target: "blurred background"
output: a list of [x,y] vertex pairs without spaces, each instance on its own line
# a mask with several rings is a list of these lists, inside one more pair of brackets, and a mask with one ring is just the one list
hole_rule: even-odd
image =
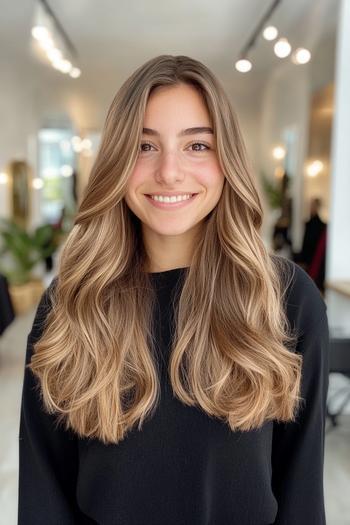
[[244,135],[252,169],[259,187],[265,211],[262,233],[264,241],[271,250],[295,261],[313,278],[327,304],[331,343],[330,382],[328,396],[325,461],[325,494],[328,525],[350,525],[350,142],[350,0],[235,0],[147,1],[25,0],[9,2],[0,0],[0,116],[0,490],[1,524],[14,525],[17,519],[18,446],[19,414],[26,341],[40,296],[55,275],[58,255],[69,232],[96,154],[106,113],[116,92],[127,77],[145,61],[160,54],[188,55],[205,63],[217,76],[231,99]]

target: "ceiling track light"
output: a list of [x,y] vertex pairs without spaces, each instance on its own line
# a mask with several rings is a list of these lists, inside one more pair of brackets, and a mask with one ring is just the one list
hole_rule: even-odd
[[52,66],[56,69],[65,74],[69,74],[73,78],[78,78],[82,72],[76,65],[78,61],[78,55],[75,48],[58,19],[46,0],[37,0],[35,8],[33,27],[31,33],[33,37],[37,42],[39,46],[45,53]]
[[[243,72],[249,71],[251,69],[251,62],[247,58],[248,53],[254,46],[256,41],[267,21],[275,10],[281,1],[282,0],[274,0],[270,7],[263,16],[257,25],[251,36],[246,44],[241,51],[239,55],[241,58],[236,62],[235,66],[238,71]],[[250,67],[249,70],[241,71],[243,70],[239,69],[240,65],[238,64],[243,60],[244,60],[250,63]]]
[[[277,28],[271,25],[266,25],[268,20],[282,0],[274,0],[270,7],[262,17],[248,41],[239,54],[240,58],[236,61],[235,66],[236,70],[242,73],[249,72],[252,68],[252,62],[247,58],[250,51],[254,46],[261,32],[264,38],[269,41],[275,40],[278,36],[278,32]],[[292,48],[287,38],[279,38],[274,45],[274,51],[276,56],[280,58],[285,58],[291,54]],[[297,48],[291,56],[292,62],[297,65],[308,63],[311,58],[311,54],[309,50],[304,48]]]

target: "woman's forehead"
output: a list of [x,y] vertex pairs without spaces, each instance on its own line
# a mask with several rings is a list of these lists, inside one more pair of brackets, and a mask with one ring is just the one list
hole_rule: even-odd
[[144,117],[143,128],[150,129],[155,131],[154,136],[170,126],[176,129],[176,133],[187,134],[183,131],[192,128],[211,128],[211,121],[209,113],[201,95],[194,90],[186,90],[187,86],[176,87],[172,87],[167,90],[162,91],[151,96],[147,103]]

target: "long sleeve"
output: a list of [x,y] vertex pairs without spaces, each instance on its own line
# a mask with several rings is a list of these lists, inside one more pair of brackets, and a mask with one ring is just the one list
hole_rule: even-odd
[[[64,525],[88,523],[95,523],[87,519],[79,510],[75,498],[75,491],[78,468],[78,454],[76,438],[61,427],[57,427],[54,416],[44,411],[37,386],[38,381],[30,369],[25,368],[22,393],[19,434],[18,521],[18,525]],[[33,344],[41,335],[45,318],[50,307],[48,288],[44,293],[38,306],[32,328],[27,340],[27,344],[25,364],[30,362],[33,350]]]
[[299,410],[296,422],[282,423],[274,421],[272,457],[272,488],[278,504],[278,510],[275,525],[324,525],[326,521],[325,517],[323,479],[326,404],[329,376],[329,333],[326,306],[317,288],[303,270],[299,269],[299,285],[303,299],[292,299],[290,309],[297,308],[296,323],[300,333],[295,351],[303,355],[301,392],[304,401]]

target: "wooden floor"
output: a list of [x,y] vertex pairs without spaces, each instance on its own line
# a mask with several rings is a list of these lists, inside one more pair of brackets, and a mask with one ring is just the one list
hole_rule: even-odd
[[[17,525],[18,447],[19,408],[24,369],[24,360],[27,335],[30,331],[34,316],[34,311],[29,314],[17,318],[0,339],[0,494],[0,525]],[[339,418],[339,426],[330,429],[326,434],[325,459],[325,497],[326,503],[327,525],[350,525],[350,414],[348,413]],[[330,379],[329,396],[340,386],[347,381],[343,376],[332,375]]]

